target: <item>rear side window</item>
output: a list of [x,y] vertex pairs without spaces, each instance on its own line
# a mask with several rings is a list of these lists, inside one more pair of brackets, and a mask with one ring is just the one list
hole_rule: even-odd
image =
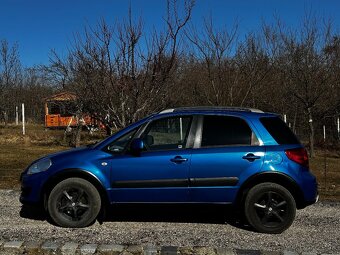
[[204,118],[201,147],[226,146],[240,146],[259,145],[258,141],[256,137],[246,122],[242,119],[237,117],[229,116],[212,116],[208,115],[203,117]]
[[278,117],[263,117],[259,119],[261,120],[260,121],[270,134],[277,143],[281,145],[288,144],[298,144],[300,143],[296,136],[295,135],[287,125]]

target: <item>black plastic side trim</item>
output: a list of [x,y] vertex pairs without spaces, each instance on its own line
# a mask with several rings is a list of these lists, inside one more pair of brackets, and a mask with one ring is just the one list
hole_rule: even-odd
[[218,177],[216,178],[190,178],[190,186],[194,187],[205,186],[236,186],[239,180],[239,178],[235,177]]
[[184,187],[188,186],[189,183],[187,179],[161,179],[159,180],[138,180],[120,181],[116,181],[112,182],[112,187],[115,188],[144,188],[165,187]]
[[236,177],[217,177],[215,178],[200,178],[180,179],[171,179],[149,180],[136,180],[120,181],[116,181],[112,182],[112,188],[144,188],[167,187],[187,187],[192,186],[190,187],[211,186],[234,186],[238,183],[239,179]]

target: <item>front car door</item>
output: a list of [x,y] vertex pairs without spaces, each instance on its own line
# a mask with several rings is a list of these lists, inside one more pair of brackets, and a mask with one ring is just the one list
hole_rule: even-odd
[[[128,150],[124,153],[116,155],[112,158],[111,181],[111,201],[118,202],[188,202],[188,175],[191,157],[191,149],[189,145],[189,136],[192,120],[192,116],[176,116],[174,117],[164,117],[152,121],[146,126],[142,132],[138,131],[134,136],[143,139],[145,146],[145,150],[138,156],[131,155]],[[112,143],[112,149],[115,150],[115,142]],[[122,147],[118,145],[118,150]]]
[[265,149],[264,146],[260,146],[259,141],[249,124],[245,119],[237,116],[215,115],[205,115],[200,118],[197,132],[197,136],[192,154],[191,163],[191,168],[189,173],[190,187],[190,202],[203,202],[232,203],[241,182],[245,176],[249,176],[249,173],[259,171],[262,167]]

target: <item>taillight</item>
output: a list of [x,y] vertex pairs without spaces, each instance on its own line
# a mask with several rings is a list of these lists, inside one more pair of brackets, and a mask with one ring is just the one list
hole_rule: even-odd
[[308,156],[307,152],[305,148],[297,148],[293,149],[289,149],[285,151],[286,154],[289,159],[295,162],[308,168],[309,167],[309,163]]

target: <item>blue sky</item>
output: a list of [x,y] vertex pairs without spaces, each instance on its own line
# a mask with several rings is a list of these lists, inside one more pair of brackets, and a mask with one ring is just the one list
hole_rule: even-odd
[[[123,19],[127,14],[129,4],[131,4],[134,15],[143,15],[145,29],[149,30],[153,27],[159,27],[162,22],[162,17],[165,13],[166,4],[165,0],[74,0],[0,0],[0,39],[6,39],[11,43],[18,42],[21,59],[24,66],[31,66],[35,64],[47,64],[50,49],[55,49],[61,53],[66,53],[67,47],[71,43],[74,33],[81,32],[85,24],[94,25],[103,17],[110,22]],[[217,26],[232,24],[236,18],[240,25],[240,37],[248,32],[259,28],[263,20],[271,22],[275,13],[286,23],[293,26],[298,26],[306,12],[311,10],[318,15],[333,19],[335,29],[340,29],[340,0],[313,0],[308,1],[304,0],[239,0],[235,1],[219,0],[196,0],[192,21],[198,25],[202,22],[202,17],[212,15],[214,22]]]

